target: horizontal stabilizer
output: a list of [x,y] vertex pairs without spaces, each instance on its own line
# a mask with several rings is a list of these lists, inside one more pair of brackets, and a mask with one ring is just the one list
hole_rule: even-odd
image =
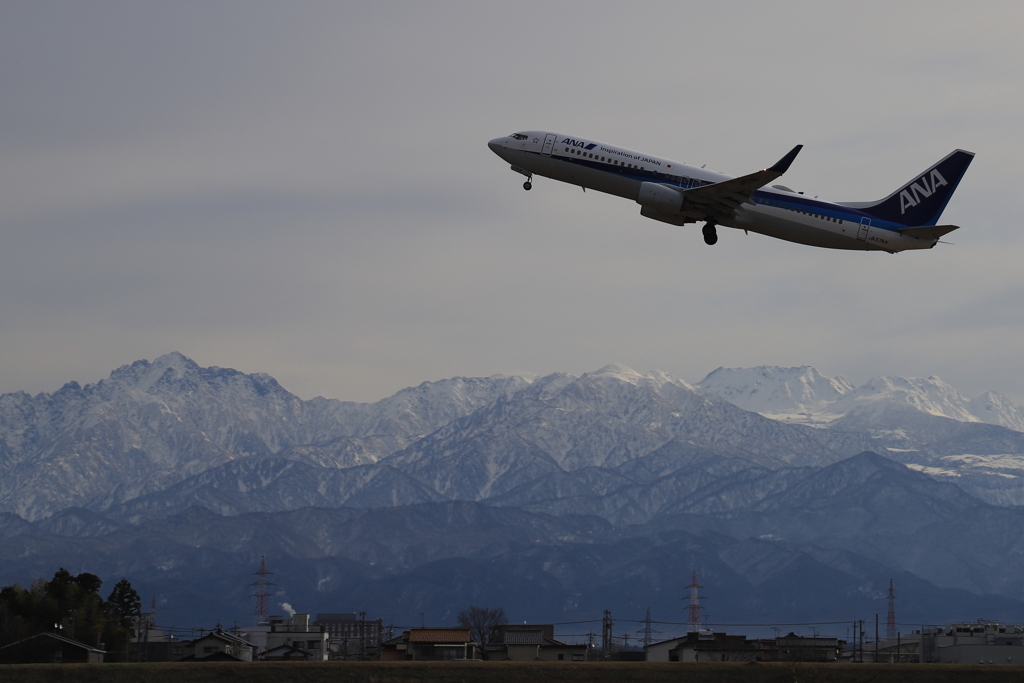
[[951,225],[937,225],[935,226],[927,226],[900,228],[899,232],[904,235],[921,239],[938,239],[947,234],[959,228],[959,226]]

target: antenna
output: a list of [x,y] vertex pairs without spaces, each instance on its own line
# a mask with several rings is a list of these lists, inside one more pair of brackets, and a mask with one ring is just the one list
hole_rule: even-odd
[[688,587],[690,590],[690,602],[688,616],[688,620],[692,632],[697,632],[700,628],[701,616],[700,611],[704,608],[699,604],[699,600],[706,599],[699,595],[699,589],[704,587],[697,584],[697,572],[694,570],[692,574],[692,582]]
[[892,579],[890,579],[890,583],[888,591],[887,602],[887,606],[888,610],[887,617],[886,635],[887,639],[891,640],[897,637],[896,627],[895,606],[895,599]]
[[276,585],[265,578],[269,575],[273,575],[273,572],[267,571],[265,564],[265,556],[261,555],[260,567],[259,571],[252,574],[259,577],[257,581],[248,585],[257,588],[256,593],[250,596],[256,598],[255,614],[261,619],[267,616],[267,596],[268,598],[267,586]]

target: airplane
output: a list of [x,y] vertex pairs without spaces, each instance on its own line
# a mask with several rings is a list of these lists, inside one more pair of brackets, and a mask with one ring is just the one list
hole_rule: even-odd
[[799,144],[771,167],[737,178],[590,139],[546,131],[522,131],[487,142],[490,149],[528,179],[522,186],[530,191],[534,174],[636,201],[641,207],[641,216],[678,226],[702,221],[704,241],[711,246],[718,241],[717,226],[725,226],[816,247],[890,252],[931,248],[959,226],[938,224],[939,218],[975,154],[957,149],[888,196],[878,201],[832,203],[810,198],[783,185],[767,185],[785,173],[803,146]]

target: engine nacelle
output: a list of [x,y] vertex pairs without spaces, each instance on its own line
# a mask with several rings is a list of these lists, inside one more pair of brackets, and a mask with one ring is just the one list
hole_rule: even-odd
[[656,183],[642,182],[636,202],[644,207],[648,207],[662,213],[677,214],[682,211],[683,197],[680,192],[668,186]]
[[644,217],[678,226],[682,226],[689,222],[693,222],[692,218],[688,221],[683,215],[676,213],[670,213],[659,211],[650,207],[642,207],[640,213]]

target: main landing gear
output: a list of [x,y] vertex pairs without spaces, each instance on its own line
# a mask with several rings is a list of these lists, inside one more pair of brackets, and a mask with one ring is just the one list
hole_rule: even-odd
[[702,230],[705,243],[709,245],[713,245],[717,243],[718,239],[716,228],[716,224],[712,221],[708,221],[705,225]]

